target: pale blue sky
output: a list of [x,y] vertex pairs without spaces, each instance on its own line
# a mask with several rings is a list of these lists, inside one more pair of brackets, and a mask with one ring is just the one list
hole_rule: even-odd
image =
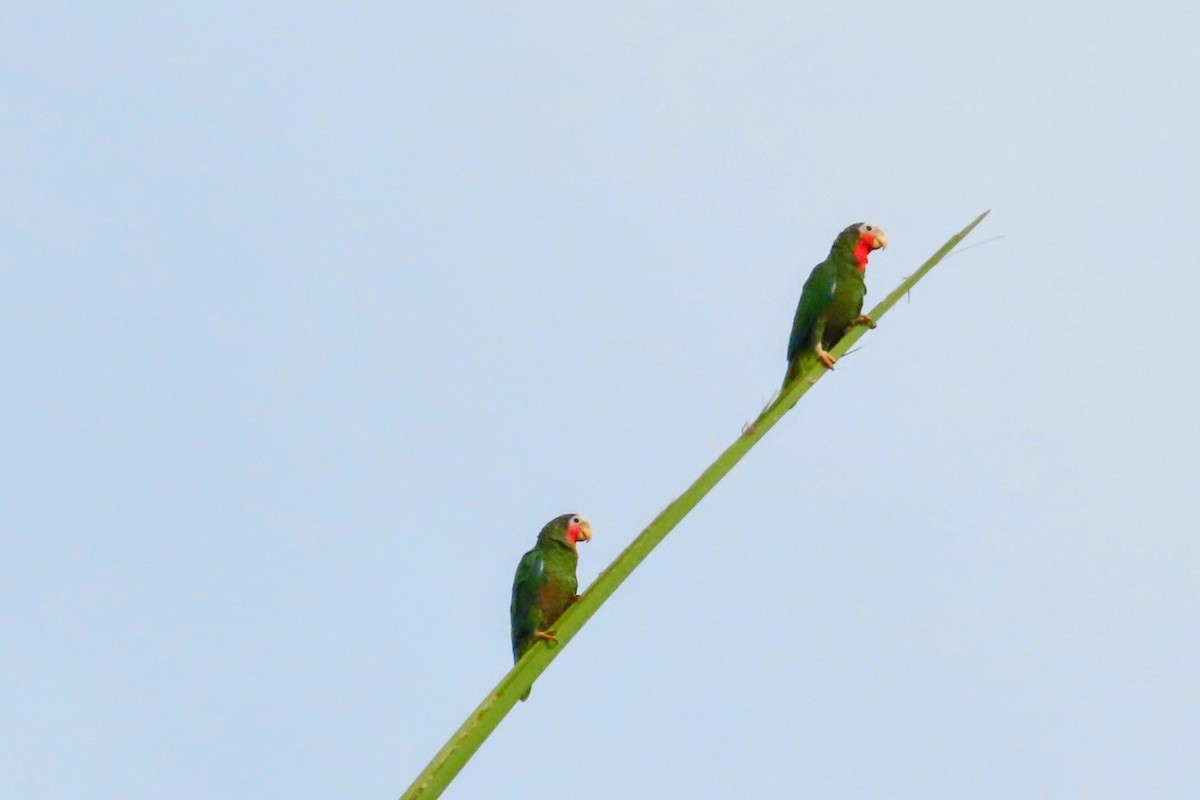
[[10,2],[0,14],[3,125],[0,129],[0,614],[0,783],[11,798],[394,798],[510,665],[506,608],[513,569],[545,520],[570,510],[590,517],[596,538],[581,550],[581,583],[589,581],[735,437],[779,383],[792,311],[802,282],[845,224],[870,219],[890,235],[868,272],[871,304],[980,210],[995,209],[971,241],[1005,237],[948,259],[686,519],[571,644],[448,790],[446,798],[1186,798],[1200,785],[1200,606],[1197,221],[1200,217],[1200,14],[1192,3],[841,4],[824,12],[792,3],[359,4],[80,5]]

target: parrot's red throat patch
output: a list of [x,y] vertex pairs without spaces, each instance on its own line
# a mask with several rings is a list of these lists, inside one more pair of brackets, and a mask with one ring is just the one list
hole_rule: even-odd
[[573,524],[568,526],[565,537],[567,542],[574,546],[580,540],[586,541],[587,537],[584,534],[580,525]]
[[857,263],[857,268],[860,273],[864,273],[867,266],[869,254],[875,247],[874,239],[868,235],[864,235],[857,243],[854,248],[853,253]]

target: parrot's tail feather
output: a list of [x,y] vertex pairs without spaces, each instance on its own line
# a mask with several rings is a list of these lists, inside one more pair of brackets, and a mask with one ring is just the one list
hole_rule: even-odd
[[781,395],[787,388],[799,375],[805,362],[803,354],[789,361],[788,367],[780,392]]

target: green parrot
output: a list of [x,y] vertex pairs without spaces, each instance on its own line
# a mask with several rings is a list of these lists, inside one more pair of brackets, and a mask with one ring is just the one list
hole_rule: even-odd
[[[588,521],[578,514],[564,514],[548,522],[539,533],[535,546],[522,557],[515,574],[510,608],[512,649],[515,663],[538,640],[556,642],[552,626],[577,596],[578,583],[576,573],[578,558],[576,542],[591,540],[591,527]],[[521,699],[529,697],[527,692]]]
[[788,367],[783,386],[791,384],[813,356],[830,370],[834,368],[835,359],[826,351],[835,345],[852,325],[863,324],[875,329],[875,323],[861,311],[866,290],[864,277],[869,254],[873,251],[887,247],[887,239],[882,229],[870,223],[856,223],[848,227],[836,237],[828,257],[814,268],[804,285],[795,315],[787,353]]

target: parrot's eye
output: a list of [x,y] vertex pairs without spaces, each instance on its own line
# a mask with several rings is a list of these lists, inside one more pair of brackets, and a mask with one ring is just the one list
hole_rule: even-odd
[[573,524],[578,524],[580,523],[580,519],[578,516],[574,516],[571,520],[572,525]]
[[865,228],[866,232],[867,230],[868,232],[873,230],[873,227],[870,225],[866,225]]

